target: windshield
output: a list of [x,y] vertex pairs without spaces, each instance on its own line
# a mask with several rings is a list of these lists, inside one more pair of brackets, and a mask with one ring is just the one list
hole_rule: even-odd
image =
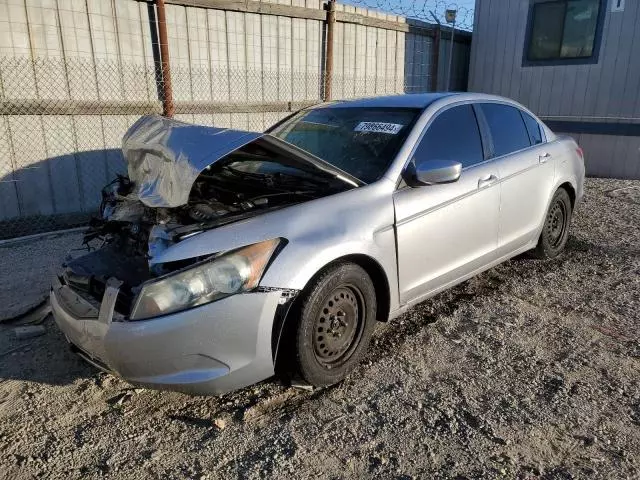
[[332,164],[366,183],[370,183],[378,179],[384,174],[405,140],[421,110],[406,108],[357,108],[353,107],[339,108],[332,107],[306,110],[299,113],[275,128],[270,134],[296,146]]

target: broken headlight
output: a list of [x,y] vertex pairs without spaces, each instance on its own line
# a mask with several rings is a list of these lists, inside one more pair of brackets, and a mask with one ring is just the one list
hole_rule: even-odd
[[281,241],[279,238],[254,244],[216,257],[210,260],[144,285],[133,308],[131,316],[132,320],[144,319],[176,312],[211,302],[232,295],[250,290],[257,286],[270,259]]

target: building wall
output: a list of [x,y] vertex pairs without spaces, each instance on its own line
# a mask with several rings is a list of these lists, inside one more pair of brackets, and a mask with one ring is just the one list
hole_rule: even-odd
[[[568,129],[584,149],[588,175],[627,178],[640,178],[640,137],[636,134],[640,127],[640,12],[640,2],[627,0],[624,12],[611,12],[610,2],[604,2],[606,10],[598,64],[543,66],[522,66],[522,62],[530,0],[476,0],[474,28],[469,77],[469,90],[502,95],[519,101],[554,126]],[[619,135],[621,129],[608,124],[625,124],[624,135]]]

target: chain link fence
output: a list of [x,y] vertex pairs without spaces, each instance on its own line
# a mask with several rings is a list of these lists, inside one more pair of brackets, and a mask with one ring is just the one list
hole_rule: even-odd
[[[164,85],[155,37],[146,33],[153,15],[145,16],[152,6],[129,0],[118,0],[117,5],[135,6],[142,41],[135,44],[132,33],[109,27],[119,23],[118,10],[96,13],[59,8],[52,12],[60,17],[51,23],[46,16],[7,24],[15,45],[9,49],[0,44],[0,240],[83,225],[99,206],[101,188],[127,167],[120,151],[122,134],[143,114],[162,114]],[[266,29],[254,32],[231,33],[230,14],[222,26],[211,21],[211,10],[191,8],[199,13],[209,13],[209,23],[204,25],[206,58],[196,58],[193,30],[188,30],[186,50],[170,34],[171,72],[176,119],[192,123],[261,132],[294,111],[325,100],[324,35],[321,21],[305,19],[298,27],[307,29],[304,49],[296,45],[301,32],[291,31],[283,48],[280,25],[271,37]],[[334,41],[341,46],[335,57],[331,83],[333,100],[385,94],[431,91],[434,38],[369,27],[340,24],[340,36]],[[466,89],[468,43],[454,44],[458,52],[452,82],[456,89]],[[20,50],[16,37],[36,30],[36,26],[44,32],[39,49],[31,34],[29,49]],[[65,27],[64,14],[68,13],[87,15],[89,20],[84,34],[75,16],[73,27]],[[78,41],[74,51],[65,46],[65,28],[89,44]],[[258,52],[263,63],[250,69],[249,56]],[[227,44],[215,44],[212,37],[224,29]],[[48,51],[55,36],[62,46],[59,51]],[[130,50],[141,55],[126,54],[127,43],[133,44]],[[219,61],[219,51],[223,51],[227,61]],[[15,5],[23,0],[0,0]],[[118,47],[109,53],[109,41]],[[136,25],[129,17],[129,29]],[[244,63],[236,59],[241,53]],[[273,52],[265,49],[271,43]]]
[[83,225],[99,205],[101,188],[119,172],[126,168],[119,148],[123,133],[140,115],[163,112],[155,84],[156,70],[138,65],[122,65],[115,62],[68,58],[20,58],[2,57],[0,61],[2,88],[0,127],[0,239]]

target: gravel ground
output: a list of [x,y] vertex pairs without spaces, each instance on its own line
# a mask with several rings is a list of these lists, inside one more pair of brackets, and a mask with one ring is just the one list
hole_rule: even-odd
[[[0,471],[8,478],[246,478],[436,478],[637,478],[640,473],[640,182],[589,179],[585,201],[576,216],[566,253],[554,262],[516,258],[422,304],[390,324],[381,324],[367,359],[349,379],[335,387],[308,393],[270,381],[221,397],[199,397],[132,389],[116,378],[98,372],[72,355],[51,320],[43,337],[17,341],[10,326],[0,329]],[[49,276],[66,250],[78,244],[79,234],[67,234],[1,248],[0,318],[21,309],[46,293]]]

